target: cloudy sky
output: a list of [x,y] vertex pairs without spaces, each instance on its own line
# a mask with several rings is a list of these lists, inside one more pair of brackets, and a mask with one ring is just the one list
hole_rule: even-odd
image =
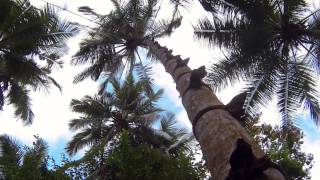
[[[68,124],[69,120],[78,116],[70,111],[69,105],[72,98],[78,98],[96,93],[98,84],[90,80],[74,85],[72,82],[74,76],[83,68],[79,67],[70,66],[71,57],[78,49],[80,40],[86,37],[86,31],[82,31],[79,35],[68,42],[69,51],[62,59],[64,62],[64,67],[53,72],[52,76],[64,87],[62,92],[53,87],[49,92],[45,92],[41,91],[32,93],[32,101],[35,118],[34,123],[30,126],[25,126],[13,116],[13,108],[10,106],[5,106],[3,112],[0,112],[0,119],[1,123],[0,130],[0,134],[6,133],[17,138],[23,143],[30,145],[34,139],[33,135],[38,135],[43,138],[49,143],[50,149],[50,154],[57,158],[64,152],[65,143],[70,140],[74,132],[68,131]],[[213,62],[217,61],[221,57],[221,53],[219,49],[207,47],[205,44],[194,39],[192,26],[199,17],[206,15],[196,0],[190,6],[189,10],[183,10],[184,19],[182,24],[171,37],[159,40],[160,44],[172,49],[174,54],[179,54],[184,58],[190,57],[190,65],[193,69],[203,65],[209,66]],[[164,109],[168,108],[175,113],[180,123],[191,128],[187,115],[182,106],[179,96],[172,78],[168,75],[160,64],[154,64],[153,67],[154,78],[157,86],[164,88],[165,92],[160,104]],[[313,180],[320,179],[320,172],[315,169],[320,169],[320,130],[314,126],[308,116],[302,114],[298,125],[304,130],[305,136],[305,141],[303,148],[306,152],[314,154],[316,162],[312,172]],[[94,9],[99,13],[105,14],[112,9],[111,3],[107,0],[49,0],[49,2],[56,4],[69,10],[77,13],[78,6],[89,6]],[[241,90],[242,84],[237,84],[232,87],[227,88],[217,94],[221,101],[226,103]],[[272,104],[265,108],[262,118],[270,123],[275,124],[279,122],[279,116],[276,112],[276,104]],[[94,26],[95,24],[85,19],[66,11],[59,11],[61,17],[69,20],[90,26]],[[165,0],[162,5],[162,9],[159,13],[158,17],[164,17],[170,15],[171,10]],[[44,0],[30,0],[33,5],[40,7],[46,4]],[[319,7],[320,2],[315,0],[314,6]]]

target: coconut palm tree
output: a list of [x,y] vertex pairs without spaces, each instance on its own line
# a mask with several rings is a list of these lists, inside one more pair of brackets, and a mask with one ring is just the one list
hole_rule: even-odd
[[49,158],[48,155],[48,147],[46,143],[42,139],[35,135],[36,140],[33,143],[33,147],[22,146],[14,139],[7,135],[0,135],[0,141],[1,149],[0,164],[1,170],[0,179],[15,180],[22,180],[45,179],[51,180],[58,179],[69,179],[62,174],[60,174],[48,169]]
[[100,144],[105,145],[112,140],[123,130],[137,129],[144,124],[149,124],[148,120],[161,110],[155,106],[156,101],[161,97],[162,90],[146,95],[145,92],[145,85],[144,81],[135,82],[133,76],[129,74],[123,83],[115,79],[111,80],[112,88],[112,93],[106,92],[101,95],[95,95],[94,97],[86,96],[80,100],[72,99],[71,106],[72,111],[83,114],[83,116],[72,120],[69,124],[71,130],[81,130],[81,132],[77,133],[72,140],[68,143],[67,148],[68,153],[72,155],[85,146],[89,145]]
[[60,20],[52,7],[48,6],[42,9],[38,9],[31,5],[28,0],[19,1],[7,0],[1,0],[0,3],[0,75],[0,110],[3,106],[6,99],[9,104],[13,104],[16,108],[15,115],[21,119],[27,124],[32,123],[33,117],[30,102],[29,91],[43,88],[47,89],[51,83],[60,88],[59,84],[53,78],[49,76],[51,69],[57,65],[62,66],[57,60],[64,53],[65,41],[77,32],[77,28],[71,24],[64,21]]
[[[188,133],[186,129],[177,127],[174,115],[169,113],[159,114],[161,109],[157,108],[155,104],[162,94],[161,90],[155,93],[146,93],[146,86],[144,81],[135,82],[130,74],[122,84],[117,80],[113,79],[111,82],[112,86],[112,93],[105,92],[103,95],[95,95],[94,97],[86,96],[81,100],[77,100],[73,99],[71,103],[71,107],[74,112],[84,114],[80,118],[74,119],[69,123],[70,129],[74,131],[80,130],[68,144],[66,149],[71,156],[84,146],[99,145],[105,146],[109,142],[115,139],[120,132],[124,130],[129,132],[133,141],[138,144],[146,143],[155,148],[160,148],[169,153],[176,153],[178,149],[190,150],[190,147],[186,144],[194,138]],[[154,127],[159,124],[158,128]]]
[[218,89],[228,84],[228,82],[233,83],[243,79],[247,84],[246,90],[248,91],[246,106],[246,110],[253,115],[259,113],[261,105],[267,104],[272,100],[274,96],[277,98],[277,106],[282,117],[282,127],[285,129],[293,125],[297,112],[301,107],[310,112],[312,118],[316,124],[319,124],[319,92],[316,87],[316,78],[319,74],[319,51],[320,27],[319,8],[312,13],[305,0],[269,0],[259,1],[251,0],[247,1],[241,0],[212,0],[210,1],[202,1],[203,6],[215,16],[220,15],[219,11],[225,13],[224,18],[216,19],[212,20],[206,19],[201,20],[195,28],[195,34],[198,38],[208,40],[210,44],[216,44],[221,47],[227,49],[228,55],[225,59],[212,66],[208,78],[209,83],[214,87]]
[[[201,80],[206,74],[204,67],[192,71],[187,65],[188,60],[183,60],[178,56],[173,56],[172,51],[167,48],[160,45],[155,40],[160,38],[166,35],[170,35],[172,31],[180,25],[181,18],[176,17],[172,20],[164,21],[155,21],[157,0],[150,0],[146,1],[138,0],[133,0],[120,3],[120,1],[112,0],[116,8],[107,15],[101,17],[101,25],[89,33],[90,37],[82,42],[80,49],[74,57],[73,64],[91,64],[87,69],[76,77],[75,82],[78,82],[86,78],[90,77],[96,80],[102,75],[113,76],[122,71],[123,67],[132,71],[136,65],[142,67],[142,59],[140,62],[139,48],[148,50],[148,56],[152,59],[158,59],[164,66],[166,70],[173,78],[176,83],[176,87],[182,98],[182,102],[187,112],[189,118],[193,126],[193,131],[199,142],[204,156],[213,177],[217,180],[235,177],[232,175],[244,172],[243,175],[263,174],[271,179],[274,173],[279,180],[283,176],[275,169],[267,165],[265,166],[258,165],[259,169],[249,168],[256,166],[259,160],[266,162],[262,151],[257,147],[252,145],[253,141],[245,130],[236,119],[231,116],[225,109],[223,105],[207,86]],[[250,159],[249,163],[242,161],[241,158]],[[249,151],[244,155],[240,154],[245,151]]]
[[73,164],[90,159],[96,159],[98,156],[99,167],[104,168],[109,152],[113,150],[113,145],[118,139],[121,132],[126,131],[129,133],[132,143],[138,146],[142,144],[146,144],[150,147],[160,149],[165,153],[175,156],[177,156],[179,151],[191,151],[191,145],[194,141],[193,135],[189,133],[185,128],[178,127],[173,114],[167,113],[159,114],[160,109],[156,107],[154,103],[159,99],[162,92],[161,90],[155,93],[151,92],[147,92],[145,81],[134,82],[132,75],[129,75],[123,83],[116,79],[111,80],[112,88],[112,93],[106,92],[101,95],[97,95],[93,97],[87,96],[80,100],[72,100],[71,107],[73,111],[82,114],[80,118],[71,120],[70,124],[70,129],[75,131],[80,130],[68,144],[66,148],[69,154],[72,155],[85,146],[90,147],[83,158],[76,162],[70,163]]

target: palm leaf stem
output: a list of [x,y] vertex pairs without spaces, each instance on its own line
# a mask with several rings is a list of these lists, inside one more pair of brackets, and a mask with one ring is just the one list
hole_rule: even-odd
[[305,20],[319,12],[320,12],[320,9],[318,9],[316,10],[304,18],[299,21],[298,20],[298,24],[303,23]]
[[53,3],[48,2],[44,0],[39,0],[45,3],[53,6],[57,8],[72,14],[77,16],[83,19],[85,19],[89,21],[98,25],[102,26],[103,24],[97,22],[91,19],[87,18],[86,17],[76,13],[67,9],[68,8],[62,7]]
[[265,76],[266,75],[262,75],[261,77],[255,86],[254,90],[253,90],[248,98],[247,103],[245,104],[247,104],[245,108],[245,112],[247,112],[249,107],[250,107],[251,101],[252,101],[255,94],[258,90],[258,89],[262,82]]

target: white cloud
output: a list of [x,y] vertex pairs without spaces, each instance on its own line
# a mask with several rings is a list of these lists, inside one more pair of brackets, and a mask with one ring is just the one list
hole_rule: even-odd
[[189,129],[192,129],[192,126],[190,122],[187,114],[185,110],[183,110],[179,112],[176,116],[176,117],[178,121],[179,122]]
[[155,84],[164,89],[164,93],[169,97],[172,102],[174,102],[177,107],[182,107],[181,99],[179,98],[179,94],[176,88],[174,81],[171,76],[167,73],[166,73],[164,68],[162,64],[157,63],[152,66],[153,77],[155,82]]

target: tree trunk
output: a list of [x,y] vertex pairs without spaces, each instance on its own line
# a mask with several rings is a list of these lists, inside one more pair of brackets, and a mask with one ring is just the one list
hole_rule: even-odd
[[187,65],[187,61],[182,60],[179,56],[173,56],[170,50],[161,46],[156,42],[147,39],[146,43],[153,55],[160,59],[166,70],[173,78],[176,84],[176,88],[182,97],[182,103],[188,115],[190,121],[193,126],[194,135],[199,142],[209,170],[214,180],[234,179],[235,180],[246,179],[244,180],[257,179],[280,180],[285,179],[280,170],[267,158],[259,147],[255,145],[252,139],[246,131],[235,118],[234,118],[223,108],[223,104],[219,101],[210,88],[201,81],[201,76],[197,77],[199,69],[192,71]]

